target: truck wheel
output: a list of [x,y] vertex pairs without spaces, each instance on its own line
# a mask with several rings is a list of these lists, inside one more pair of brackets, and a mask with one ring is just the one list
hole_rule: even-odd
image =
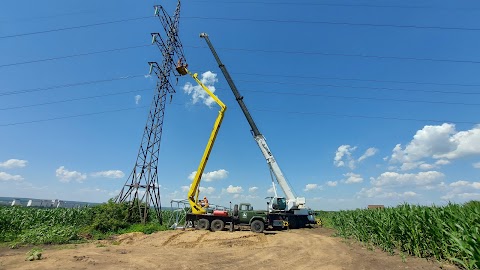
[[211,222],[211,230],[214,232],[218,231],[222,231],[224,228],[225,224],[222,220],[216,219]]
[[264,223],[262,221],[258,220],[254,220],[251,224],[250,227],[251,225],[251,231],[257,233],[262,233],[264,230]]
[[298,229],[299,227],[298,220],[295,218],[293,218],[289,220],[289,228],[292,229]]
[[197,229],[204,230],[208,230],[210,226],[210,224],[209,220],[205,219],[201,218],[203,219],[199,219],[197,225]]

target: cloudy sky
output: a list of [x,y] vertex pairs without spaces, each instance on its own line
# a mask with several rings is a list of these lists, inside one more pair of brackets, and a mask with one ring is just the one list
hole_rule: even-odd
[[[480,199],[480,122],[478,110],[480,103],[480,78],[477,73],[480,62],[479,14],[480,5],[476,2],[423,1],[419,3],[400,1],[280,2],[246,2],[224,1],[183,2],[180,35],[190,68],[228,107],[218,138],[203,176],[200,190],[212,203],[226,205],[242,201],[253,202],[256,208],[266,207],[264,198],[272,194],[271,178],[265,161],[251,135],[249,126],[204,41],[197,36],[206,31],[236,83],[248,107],[297,196],[305,197],[311,208],[331,210],[365,207],[369,204],[395,205],[404,202],[431,205]],[[148,61],[162,62],[157,47],[150,45],[150,33],[162,31],[160,21],[152,16],[154,1],[67,1],[51,0],[48,5],[34,1],[4,3],[0,16],[0,181],[0,196],[103,202],[118,194],[133,169],[155,86],[155,78],[148,75]],[[167,105],[159,161],[159,180],[163,205],[169,205],[171,199],[185,199],[219,108],[190,77],[180,77]],[[164,3],[169,11],[174,9],[175,0]]]

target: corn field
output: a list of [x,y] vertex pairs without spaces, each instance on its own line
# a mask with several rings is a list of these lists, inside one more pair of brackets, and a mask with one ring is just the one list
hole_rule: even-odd
[[[166,229],[166,226],[161,226],[154,218],[146,224],[140,224],[128,215],[128,204],[117,204],[110,202],[108,203],[92,207],[76,208],[38,208],[16,207],[0,207],[0,242],[15,242],[23,244],[48,244],[53,243],[57,244],[66,243],[77,240],[88,239],[92,237],[100,239],[111,234],[139,231],[147,233]],[[164,224],[171,220],[172,215],[171,211],[163,211],[163,216]]]
[[390,253],[398,252],[424,258],[431,257],[452,262],[466,269],[480,269],[480,202],[473,201],[464,205],[452,204],[442,207],[429,207],[404,204],[393,208],[344,211],[329,213],[328,217],[331,221],[332,227],[338,231],[338,235],[347,238],[351,238],[377,246]]

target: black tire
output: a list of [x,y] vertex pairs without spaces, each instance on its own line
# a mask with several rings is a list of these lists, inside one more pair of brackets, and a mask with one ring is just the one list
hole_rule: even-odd
[[197,229],[204,230],[208,230],[210,228],[210,224],[209,220],[205,219],[201,218],[203,219],[199,219],[197,225]]
[[298,220],[294,217],[292,218],[290,218],[289,221],[289,228],[292,229],[297,229],[299,228],[299,224]]
[[239,208],[238,204],[236,204],[234,205],[233,216],[238,217],[239,213],[239,209],[237,208]]
[[211,222],[211,227],[210,227],[213,232],[220,231],[224,230],[225,224],[222,220],[216,219]]
[[264,223],[262,221],[258,220],[255,220],[251,223],[250,228],[251,226],[251,231],[257,233],[262,233],[264,230]]

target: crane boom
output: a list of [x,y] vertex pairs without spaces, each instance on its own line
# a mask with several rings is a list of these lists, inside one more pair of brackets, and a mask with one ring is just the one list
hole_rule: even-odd
[[243,96],[241,96],[239,92],[225,66],[221,61],[210,40],[208,34],[201,32],[200,37],[205,39],[218,65],[226,79],[251,128],[255,139],[273,174],[284,193],[287,201],[287,210],[296,209],[300,209],[305,207],[305,198],[295,196],[278,164],[275,159],[267,144],[265,137],[260,133],[243,100]]
[[197,73],[193,74],[184,67],[184,72],[190,74],[199,85],[207,92],[209,96],[213,98],[220,107],[219,115],[217,117],[208,142],[202,157],[196,173],[192,181],[190,189],[188,193],[188,200],[193,214],[205,214],[205,209],[200,205],[198,201],[199,187],[204,170],[215,141],[220,127],[223,119],[224,113],[227,109],[226,105],[207,88],[197,77]]

